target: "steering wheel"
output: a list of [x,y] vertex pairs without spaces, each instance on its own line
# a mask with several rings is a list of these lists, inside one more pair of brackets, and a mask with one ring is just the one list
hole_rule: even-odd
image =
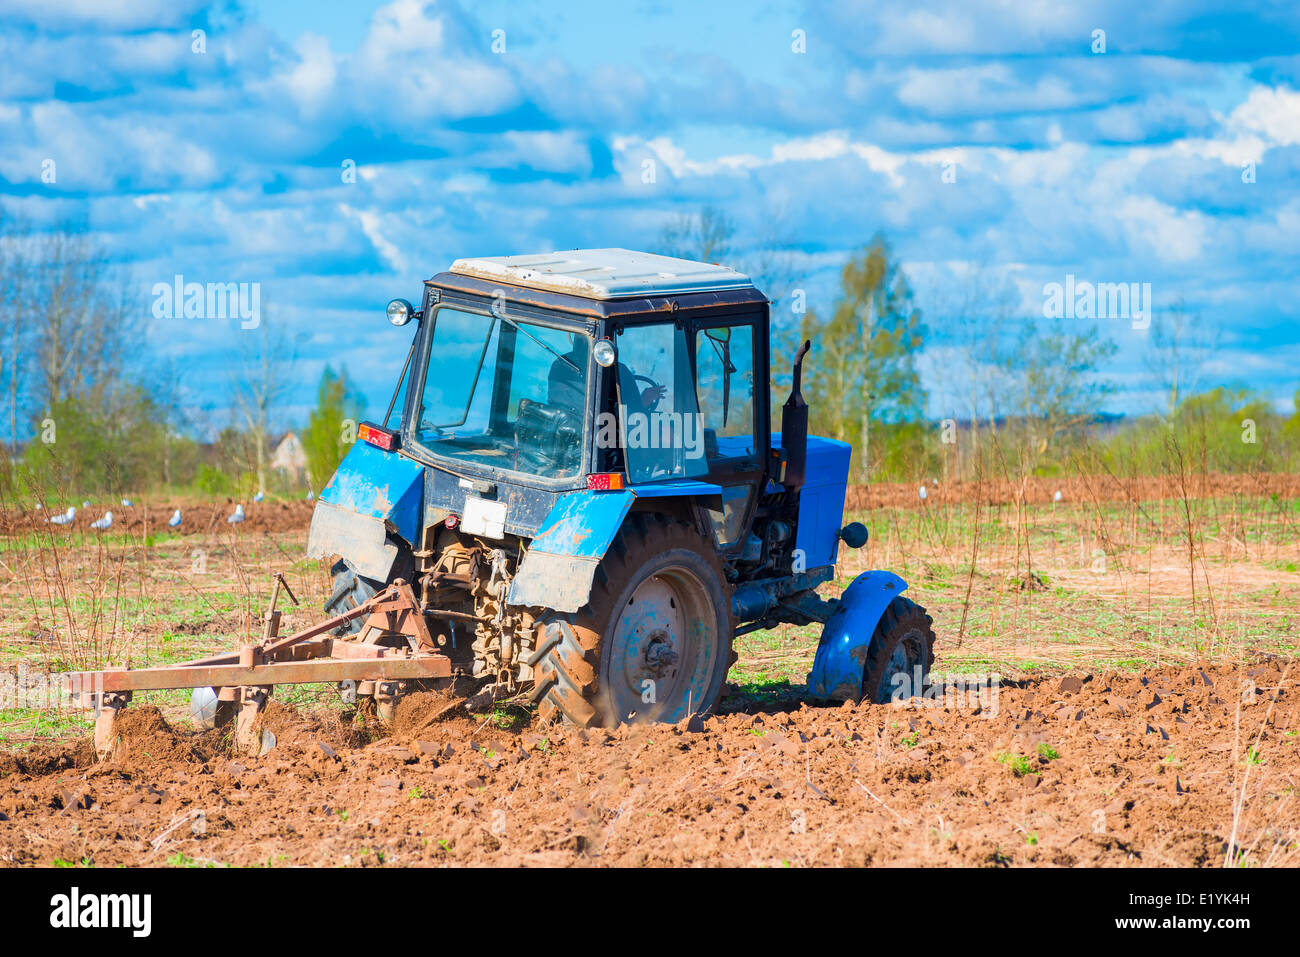
[[[652,387],[661,390],[665,396],[667,391],[665,386],[649,376],[632,373],[632,380],[639,383],[643,382],[648,384]],[[658,403],[662,399],[663,395],[659,398],[655,399],[651,406],[647,411],[653,411],[653,409]]]

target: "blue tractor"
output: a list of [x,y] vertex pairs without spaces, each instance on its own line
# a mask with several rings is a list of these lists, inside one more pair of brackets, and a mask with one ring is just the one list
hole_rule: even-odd
[[308,555],[336,559],[327,613],[341,615],[399,578],[412,586],[436,643],[461,677],[532,698],[542,719],[589,726],[648,720],[675,722],[713,707],[721,694],[737,636],[783,623],[825,624],[807,689],[812,699],[885,701],[919,692],[933,659],[931,618],[902,594],[907,583],[889,571],[864,572],[836,599],[823,599],[815,590],[833,578],[840,545],[862,547],[866,528],[842,524],[851,446],[807,434],[808,410],[799,389],[806,342],[793,361],[793,391],[782,409],[782,432],[770,431],[769,302],[746,276],[724,267],[619,249],[593,249],[548,254],[460,260],[425,283],[420,306],[394,299],[386,312],[393,325],[418,324],[385,419],[360,425],[357,441],[316,501]]

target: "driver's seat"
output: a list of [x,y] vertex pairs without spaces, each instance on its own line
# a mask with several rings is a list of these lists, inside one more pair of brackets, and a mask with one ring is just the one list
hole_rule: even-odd
[[522,397],[519,402],[515,431],[519,466],[553,474],[570,474],[576,471],[580,463],[582,430],[580,421],[567,410],[550,406]]

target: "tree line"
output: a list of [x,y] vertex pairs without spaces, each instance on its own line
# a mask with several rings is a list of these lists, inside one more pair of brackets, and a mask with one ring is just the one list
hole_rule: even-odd
[[[300,497],[327,481],[351,442],[366,402],[342,368],[326,367],[319,382],[316,406],[304,423],[287,422],[283,410],[300,366],[290,344],[269,319],[235,340],[227,370],[229,407],[207,410],[191,389],[185,355],[171,355],[154,339],[163,331],[150,326],[148,306],[126,268],[111,261],[85,224],[67,224],[42,232],[10,219],[0,222],[0,438],[6,452],[0,474],[6,496],[19,501],[133,494],[162,490],[208,496],[250,497],[258,492]],[[291,430],[299,436],[306,462],[302,470],[277,471],[270,466],[275,443]]]
[[1190,463],[1203,472],[1287,471],[1300,465],[1300,391],[1289,413],[1278,412],[1261,394],[1244,386],[1206,386],[1202,376],[1218,337],[1215,323],[1178,303],[1151,316],[1145,353],[1146,384],[1163,397],[1156,411],[1141,415],[1111,416],[1103,411],[1116,386],[1105,370],[1118,348],[1096,323],[1026,313],[1018,293],[986,265],[950,279],[932,298],[929,315],[923,315],[908,279],[884,236],[874,236],[843,263],[837,295],[825,310],[808,306],[797,286],[793,255],[768,241],[757,256],[736,249],[736,223],[716,208],[679,216],[661,233],[656,251],[684,258],[724,263],[750,275],[772,300],[772,426],[775,430],[790,381],[789,364],[801,340],[814,342],[802,375],[812,433],[847,441],[854,446],[852,473],[854,481],[964,480],[1105,471],[1128,475],[1165,475]]
[[[1300,413],[1280,413],[1258,393],[1244,386],[1206,386],[1201,377],[1216,339],[1212,325],[1180,304],[1153,315],[1146,354],[1149,383],[1165,398],[1151,414],[1119,417],[1102,414],[1114,386],[1104,371],[1117,346],[1095,326],[1024,314],[1015,290],[998,283],[991,268],[976,269],[948,283],[923,314],[906,274],[884,236],[872,237],[843,263],[837,294],[825,308],[806,303],[792,246],[780,238],[780,216],[768,217],[771,233],[745,254],[737,248],[735,222],[722,211],[709,207],[673,220],[658,239],[655,252],[729,264],[751,275],[773,301],[772,404],[775,428],[790,381],[790,360],[802,339],[814,341],[803,378],[813,432],[852,443],[854,481],[958,479],[1064,474],[1099,468],[1126,474],[1162,474],[1191,462],[1200,471],[1284,471],[1300,465]],[[301,364],[271,319],[239,339],[238,357],[228,362],[228,406],[205,411],[189,387],[185,358],[155,347],[144,301],[123,266],[112,262],[84,225],[72,224],[41,232],[10,220],[0,223],[0,443],[7,447],[2,478],[31,490],[61,490],[74,497],[160,490],[232,497],[263,493],[300,497],[326,482],[353,440],[366,403],[344,368],[324,368],[313,407],[303,422],[287,421],[284,406]],[[270,464],[276,440],[292,429],[300,438],[307,467],[300,473],[275,471]]]

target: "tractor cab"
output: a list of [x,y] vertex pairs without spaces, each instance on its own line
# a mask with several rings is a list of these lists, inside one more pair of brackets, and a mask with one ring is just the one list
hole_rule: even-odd
[[748,517],[771,471],[768,396],[768,301],[745,276],[726,268],[622,250],[589,250],[548,255],[461,260],[426,284],[427,343],[402,432],[414,455],[529,488],[608,490],[674,482],[683,495],[707,485],[719,497],[711,522],[719,549],[739,548]]

